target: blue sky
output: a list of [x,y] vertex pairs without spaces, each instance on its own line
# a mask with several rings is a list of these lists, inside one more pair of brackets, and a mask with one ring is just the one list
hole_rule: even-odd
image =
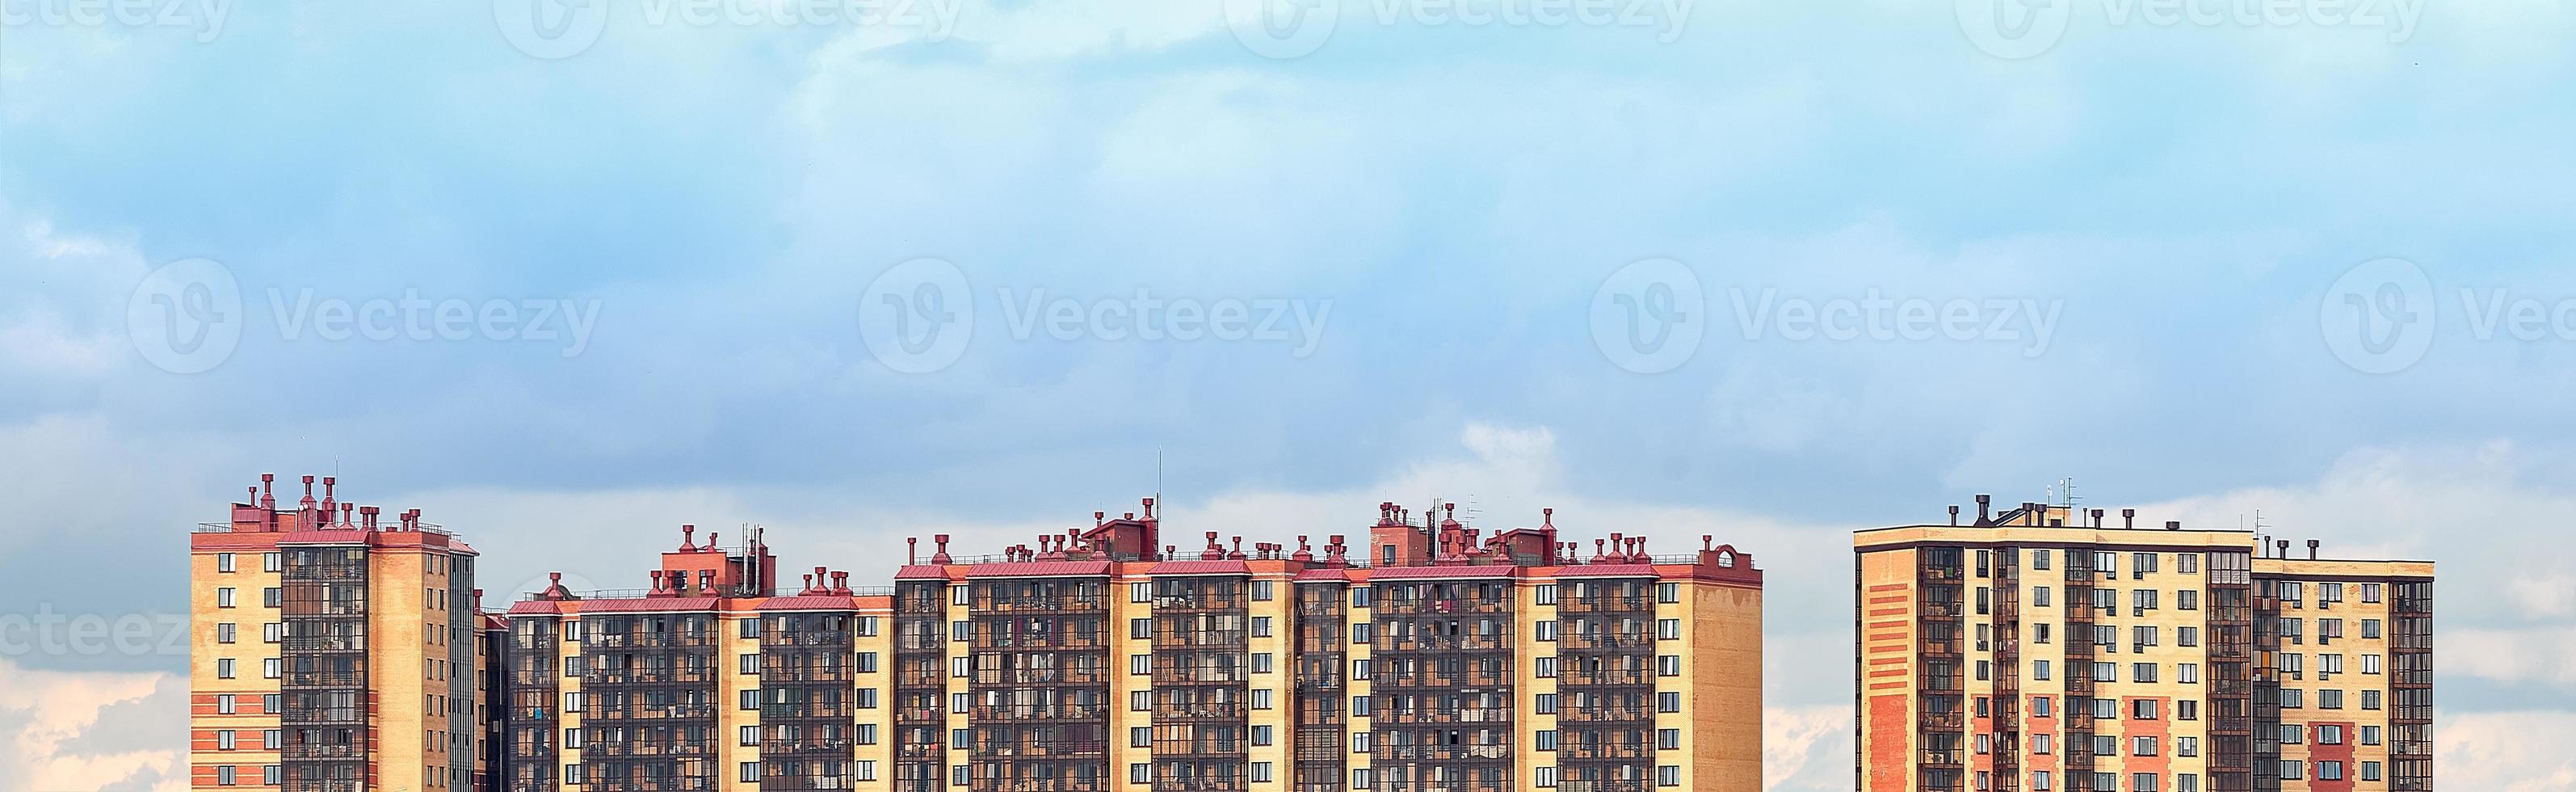
[[[547,572],[623,588],[678,524],[764,523],[789,560],[883,575],[902,536],[950,530],[986,549],[1129,504],[1161,482],[1177,524],[1271,540],[1357,529],[1377,501],[1471,500],[1483,522],[1648,533],[1669,550],[1715,533],[1770,568],[1773,655],[1847,657],[1848,531],[1939,516],[1979,491],[2017,502],[2068,476],[2091,505],[2222,526],[2251,516],[2350,553],[2437,558],[2445,567],[2444,777],[2495,789],[2576,789],[2576,764],[2516,735],[2576,728],[2576,677],[2525,658],[2576,649],[2576,560],[2553,542],[2569,510],[2576,282],[2565,220],[2576,207],[2568,12],[2547,2],[2375,2],[2245,21],[2234,2],[2195,1],[2209,25],[2120,0],[2046,2],[2023,38],[1996,38],[1986,3],[1606,3],[1593,21],[1473,24],[1465,14],[1574,8],[1544,1],[1289,3],[979,1],[823,4],[784,22],[767,3],[604,0],[554,38],[527,38],[527,0],[415,5],[197,3],[183,25],[78,20],[62,1],[7,0],[0,36],[0,481],[19,501],[0,528],[0,612],[184,613],[179,537],[261,474],[341,473],[343,491],[468,533],[497,597]],[[66,788],[170,786],[176,736],[134,724],[171,698],[182,655],[0,657],[65,692],[0,698],[0,723],[34,744],[0,766]],[[1832,789],[1848,783],[1847,668],[1775,660],[1768,688],[1776,789]],[[327,305],[360,314],[410,297],[511,314],[488,329],[331,338]],[[1137,296],[1272,323],[1241,338],[1139,339]],[[230,287],[222,351],[167,357],[189,283]],[[972,310],[920,354],[891,337]],[[1306,8],[1284,40],[1239,22]],[[1958,308],[1966,329],[1903,325]],[[1806,335],[1803,311],[1851,332]]]

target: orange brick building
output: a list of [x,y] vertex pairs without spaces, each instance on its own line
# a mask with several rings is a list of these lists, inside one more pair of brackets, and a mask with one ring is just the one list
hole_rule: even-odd
[[486,621],[476,612],[475,549],[409,510],[383,525],[377,509],[338,500],[328,477],[318,498],[308,475],[300,502],[281,508],[274,494],[274,476],[265,475],[244,502],[233,504],[227,521],[202,524],[190,537],[191,643],[190,788],[336,792],[388,789],[486,790]]
[[1981,495],[1975,520],[1963,526],[1956,506],[1947,525],[1896,526],[1856,533],[1858,768],[1854,787],[1865,792],[2055,792],[2062,789],[2137,792],[2427,792],[2432,789],[2432,562],[2323,560],[2311,540],[2305,558],[2292,558],[2290,542],[2237,531],[2136,528],[2132,509],[2108,526],[2103,511],[2030,503],[1996,515]]
[[845,574],[818,567],[791,593],[776,586],[778,562],[757,535],[728,548],[685,531],[640,591],[576,593],[555,585],[509,608],[507,790],[751,790],[1048,791],[1505,792],[1537,788],[1608,792],[1666,789],[1759,792],[1761,777],[1761,573],[1751,559],[1704,536],[1699,551],[1655,557],[1640,538],[1615,533],[1585,549],[1561,540],[1552,520],[1483,537],[1478,529],[1383,504],[1362,548],[1243,542],[1203,531],[1186,548],[1163,542],[1150,498],[1143,509],[975,559],[951,557],[943,535],[925,559],[916,547],[889,587],[850,589]]

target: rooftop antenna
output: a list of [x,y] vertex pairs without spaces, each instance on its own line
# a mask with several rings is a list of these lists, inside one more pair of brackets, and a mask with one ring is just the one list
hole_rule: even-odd
[[2072,477],[2063,477],[2048,488],[2050,493],[2046,502],[2051,505],[2062,506],[2072,509],[2082,498],[2075,493],[2077,488]]
[[1164,465],[1164,450],[1159,446],[1157,450],[1156,475],[1154,491],[1156,505],[1163,510],[1164,514],[1168,515],[1170,511],[1168,503],[1165,499],[1163,493]]
[[1481,510],[1477,505],[1476,495],[1471,492],[1461,512],[1468,518],[1462,522],[1469,524],[1475,524],[1477,517],[1481,515]]

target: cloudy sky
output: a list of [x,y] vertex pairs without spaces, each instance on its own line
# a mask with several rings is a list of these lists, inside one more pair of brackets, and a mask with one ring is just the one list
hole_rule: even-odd
[[186,0],[127,15],[64,0],[0,1],[0,488],[0,677],[0,789],[181,788],[185,653],[156,640],[93,651],[42,639],[79,620],[165,630],[184,612],[184,536],[262,474],[339,474],[343,493],[467,533],[496,599],[536,587],[550,569],[591,587],[630,587],[684,521],[729,533],[757,521],[790,563],[888,575],[905,536],[950,532],[975,553],[1165,493],[1173,526],[1274,540],[1360,530],[1378,501],[1466,503],[1481,524],[1642,533],[1675,552],[1713,533],[1769,570],[1769,771],[1774,790],[1841,790],[1849,781],[1849,531],[1926,520],[1982,491],[2016,503],[2071,477],[2084,503],[2212,527],[2253,520],[2353,557],[2429,557],[2443,564],[2440,762],[2460,789],[2576,790],[2576,764],[2552,738],[2575,730],[2576,558],[2561,539],[2576,508],[2576,255],[2566,221],[2576,210],[2576,15],[2545,0],[2363,0],[2283,6],[2226,0],[1723,2],[1716,0],[863,0],[512,0],[395,4]]

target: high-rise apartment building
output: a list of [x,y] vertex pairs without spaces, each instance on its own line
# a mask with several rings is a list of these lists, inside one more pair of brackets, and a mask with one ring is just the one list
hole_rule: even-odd
[[406,789],[424,792],[484,790],[485,621],[477,614],[473,548],[409,510],[392,525],[379,525],[377,509],[341,502],[329,477],[318,500],[308,475],[300,502],[280,509],[273,491],[274,476],[264,476],[224,522],[204,523],[191,535],[191,788],[335,792]]
[[2103,511],[2030,503],[1996,515],[1983,495],[1972,523],[1963,525],[1954,505],[1947,525],[1896,526],[1856,534],[1858,789],[1867,792],[2112,792],[2426,792],[2432,789],[2432,562],[2320,560],[2316,540],[2296,559],[2289,542],[2245,532],[2136,527],[2133,509],[2106,526]]
[[1696,553],[1650,556],[1643,538],[1616,533],[1586,549],[1560,539],[1552,521],[1493,534],[1383,504],[1363,546],[1224,542],[1205,532],[1201,548],[1164,544],[1150,498],[1143,509],[974,560],[950,556],[943,535],[925,560],[915,548],[888,588],[850,589],[846,574],[816,567],[791,594],[777,590],[778,562],[758,535],[728,548],[687,528],[642,591],[575,593],[556,584],[509,609],[506,790],[866,790],[992,792],[1239,790],[1421,792],[1755,790],[1761,789],[1761,584],[1753,559],[1705,538]]

